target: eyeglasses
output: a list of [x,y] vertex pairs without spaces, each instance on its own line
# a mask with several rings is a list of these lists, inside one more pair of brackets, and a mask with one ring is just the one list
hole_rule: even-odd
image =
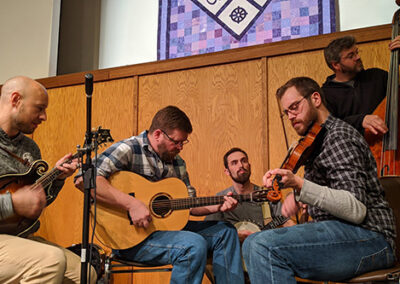
[[358,54],[359,56],[360,51],[357,49],[354,51],[350,52],[350,53],[343,57],[341,58],[344,59],[348,59],[353,60]]
[[305,96],[299,100],[295,102],[292,103],[287,109],[283,110],[283,113],[281,115],[282,118],[287,119],[289,114],[290,113],[294,115],[300,114],[298,113],[300,112],[299,109],[300,103],[305,99],[309,97],[312,94],[308,94],[310,95]]
[[183,141],[177,141],[172,138],[163,130],[161,130],[166,137],[172,142],[176,145],[178,145],[182,147],[184,145],[190,142],[189,141],[188,139],[187,139]]

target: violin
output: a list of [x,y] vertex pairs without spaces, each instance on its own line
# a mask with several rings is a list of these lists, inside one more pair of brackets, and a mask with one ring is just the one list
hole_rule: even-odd
[[[306,135],[300,139],[297,143],[297,145],[290,150],[284,160],[280,168],[289,170],[296,173],[301,166],[308,160],[316,148],[321,145],[326,129],[317,123],[314,123],[310,128]],[[268,200],[275,202],[279,201],[282,197],[281,191],[282,185],[280,182],[282,176],[276,175],[273,180],[272,185],[273,189],[270,190],[267,195]]]

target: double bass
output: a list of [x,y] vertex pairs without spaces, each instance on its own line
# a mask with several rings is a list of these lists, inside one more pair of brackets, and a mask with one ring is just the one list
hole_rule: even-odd
[[[386,188],[390,187],[391,188],[400,186],[400,152],[399,119],[399,91],[398,87],[399,81],[399,49],[391,51],[389,72],[387,86],[386,97],[376,109],[373,114],[377,115],[385,120],[388,130],[383,136],[375,135],[368,131],[365,132],[365,137],[370,147],[371,151],[377,162],[378,175],[382,184]],[[396,38],[399,34],[399,25],[400,9],[395,12],[393,17],[392,30],[392,40]]]

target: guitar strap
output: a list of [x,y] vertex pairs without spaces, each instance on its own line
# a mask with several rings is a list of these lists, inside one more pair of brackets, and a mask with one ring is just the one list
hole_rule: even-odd
[[271,210],[270,207],[269,202],[263,202],[261,206],[262,210],[263,218],[264,222],[264,226],[271,222],[272,220]]
[[1,149],[7,153],[12,157],[24,165],[30,167],[31,165],[31,163],[27,160],[22,159],[22,158],[8,150],[2,146],[0,144],[0,149]]
[[[272,217],[271,210],[269,202],[263,202],[261,205],[263,220],[263,226],[264,226],[271,222],[273,218]],[[259,190],[259,187],[255,185],[254,186],[254,190]]]

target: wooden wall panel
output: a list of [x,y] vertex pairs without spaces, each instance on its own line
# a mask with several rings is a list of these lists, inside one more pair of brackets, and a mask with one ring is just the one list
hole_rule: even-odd
[[[33,138],[40,146],[43,157],[52,167],[57,160],[67,153],[76,151],[76,145],[83,144],[86,127],[86,97],[83,84],[76,86],[49,90],[50,104],[47,112],[48,120],[40,126],[34,134]],[[119,140],[135,133],[136,127],[136,106],[137,98],[135,94],[135,79],[129,78],[107,82],[95,83],[92,101],[93,106],[92,113],[92,126],[95,127],[100,125],[104,128],[110,128],[114,140]],[[47,208],[41,218],[42,225],[39,234],[64,246],[68,246],[74,243],[80,243],[82,238],[83,194],[73,186],[72,178],[69,178],[55,202]]]
[[[333,73],[326,65],[323,54],[323,50],[307,52],[274,57],[268,59],[268,96],[269,106],[268,110],[269,118],[269,123],[268,128],[270,140],[270,163],[272,168],[279,167],[286,154],[286,147],[282,147],[285,143],[284,130],[285,128],[288,138],[288,142],[289,146],[299,138],[288,121],[284,122],[285,127],[282,126],[282,122],[280,118],[279,106],[275,94],[277,89],[291,78],[299,76],[307,76],[312,78],[322,85],[325,81],[327,76]],[[390,54],[388,50],[388,45],[389,41],[380,41],[360,44],[359,48],[365,68],[378,67],[387,70],[389,65]]]
[[193,127],[193,132],[189,137],[190,143],[186,145],[181,154],[186,161],[192,184],[197,188],[198,196],[213,195],[217,192],[231,185],[231,180],[223,172],[222,156],[232,147],[237,146],[248,152],[253,171],[252,180],[259,184],[263,173],[266,166],[264,162],[267,156],[266,139],[262,131],[266,120],[264,104],[263,81],[264,77],[261,60],[252,60],[252,61],[208,67],[141,77],[139,81],[139,115],[138,122],[139,130],[148,129],[154,114],[161,108],[167,105],[176,105],[184,111],[191,120]]
[[[302,52],[296,46],[295,53],[280,55],[287,52],[261,53],[257,59],[258,49],[249,49],[248,60],[245,51],[241,50],[239,63],[226,58],[227,63],[221,62],[221,57],[212,64],[195,65],[184,68],[185,58],[177,71],[173,69],[171,62],[169,69],[158,73],[157,66],[153,66],[154,71],[127,78],[110,80],[109,73],[115,69],[97,71],[102,77],[97,76],[93,94],[93,116],[92,125],[111,129],[111,133],[116,141],[136,134],[148,128],[156,111],[167,105],[173,104],[184,110],[192,121],[194,131],[189,137],[190,143],[185,146],[181,154],[187,163],[192,183],[197,189],[199,196],[213,195],[218,191],[231,185],[230,179],[223,173],[222,157],[225,152],[235,145],[247,151],[252,165],[252,181],[260,185],[263,174],[269,168],[279,167],[286,153],[284,127],[287,132],[289,144],[299,139],[289,124],[282,124],[278,104],[274,94],[277,88],[294,76],[310,76],[319,83],[323,83],[327,75],[332,73],[325,64],[322,49],[305,48]],[[86,127],[86,98],[83,84],[67,83],[63,86],[49,90],[50,104],[48,111],[48,120],[38,128],[33,137],[41,148],[43,157],[51,166],[67,152],[74,152],[77,144],[82,144]],[[66,184],[56,201],[46,210],[41,218],[42,226],[39,233],[50,240],[65,246],[81,242],[82,212],[83,194],[73,187],[72,179],[68,179]],[[379,67],[387,70],[389,63],[388,40],[370,42],[364,37],[364,43],[359,45],[365,68]],[[171,273],[147,273],[131,275],[116,275],[114,283],[149,283],[168,283]],[[304,41],[287,41],[288,51],[293,46]],[[58,87],[64,76],[48,79],[56,82]],[[326,39],[321,35],[321,42]]]
[[270,164],[271,168],[281,167],[280,166],[287,152],[285,136],[284,135],[284,131],[286,131],[287,139],[289,146],[296,142],[299,138],[288,121],[282,121],[280,115],[280,109],[275,94],[277,89],[291,78],[301,76],[307,76],[312,78],[321,83],[330,72],[325,63],[322,51],[313,51],[311,52],[301,53],[275,57],[268,59],[268,95],[269,107],[268,111],[269,117],[269,123],[268,128],[270,140]]

